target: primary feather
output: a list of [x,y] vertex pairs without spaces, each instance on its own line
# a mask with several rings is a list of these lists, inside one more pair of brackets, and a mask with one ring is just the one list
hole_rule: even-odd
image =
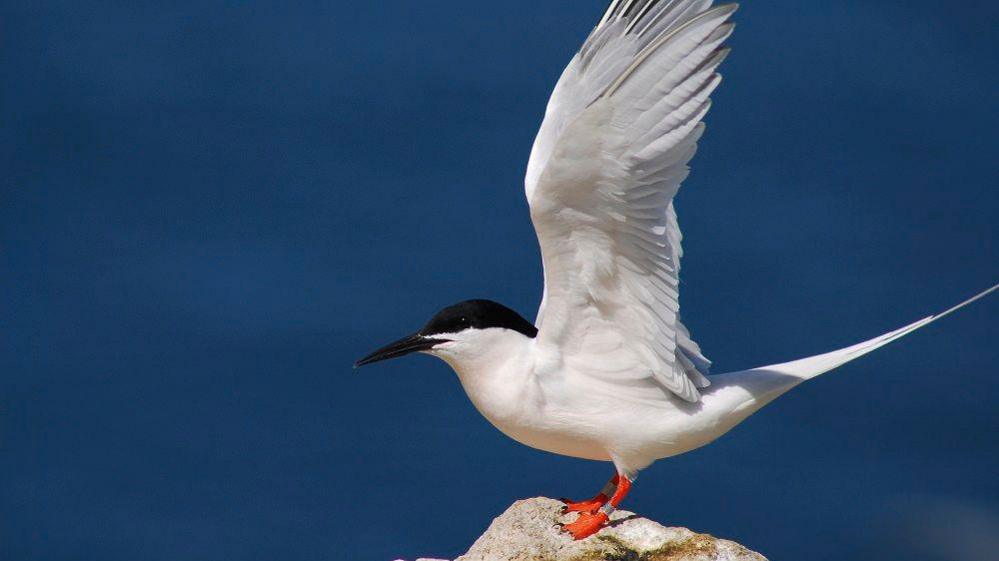
[[721,81],[716,71],[728,52],[722,45],[734,29],[729,19],[737,7],[733,4],[713,7],[710,0],[615,0],[566,69],[553,92],[528,164],[525,186],[544,261],[545,291],[538,317],[539,345],[550,347],[571,371],[626,397],[650,401],[661,399],[664,391],[691,402],[700,400],[699,389],[710,385],[707,375],[710,364],[679,319],[679,278],[682,238],[673,203],[704,130],[703,119],[710,106],[709,96]]

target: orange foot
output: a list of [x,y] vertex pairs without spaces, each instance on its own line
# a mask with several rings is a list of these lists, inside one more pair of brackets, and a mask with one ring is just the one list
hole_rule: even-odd
[[572,535],[575,540],[582,540],[596,533],[605,525],[608,520],[608,515],[602,512],[591,513],[583,511],[575,521],[564,526],[563,529]]
[[566,504],[563,509],[563,513],[578,512],[594,513],[601,508],[608,499],[603,495],[598,495],[598,496],[588,500],[577,502],[573,502],[566,499],[561,500]]

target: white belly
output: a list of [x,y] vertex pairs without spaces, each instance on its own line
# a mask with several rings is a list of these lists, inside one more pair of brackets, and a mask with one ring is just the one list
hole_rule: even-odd
[[590,416],[576,415],[566,408],[553,404],[539,393],[539,388],[531,384],[505,384],[492,380],[475,380],[459,375],[464,389],[475,407],[486,419],[505,435],[526,446],[556,454],[600,461],[611,461],[612,457],[601,434],[595,427]]
[[[748,406],[742,415],[738,410],[753,399],[750,393],[737,386],[720,386],[706,390],[700,403],[690,404],[664,392],[658,400],[637,401],[615,397],[614,392],[595,392],[591,387],[544,387],[533,380],[522,378],[516,382],[495,377],[473,379],[459,375],[466,392],[479,412],[505,435],[527,446],[556,454],[598,461],[614,461],[620,469],[635,471],[645,468],[655,460],[681,454],[703,446],[725,433],[757,408]],[[566,384],[573,378],[565,377],[559,384]]]

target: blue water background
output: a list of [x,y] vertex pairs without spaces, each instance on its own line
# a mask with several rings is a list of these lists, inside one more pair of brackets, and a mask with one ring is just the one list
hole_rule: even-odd
[[[533,317],[541,295],[541,264],[521,188],[525,162],[551,86],[603,8],[601,0],[308,2],[77,2],[3,2],[0,10],[0,558],[16,561],[380,560],[461,554],[494,516],[519,497],[590,495],[610,474],[610,466],[535,452],[503,437],[474,411],[447,366],[422,356],[353,372],[352,360],[422,324],[438,308],[469,297],[493,297]],[[682,304],[686,321],[720,373],[845,347],[940,310],[999,280],[998,4],[985,1],[745,2],[701,149],[677,202],[685,235]],[[778,560],[967,559],[999,527],[999,298],[994,298],[794,391],[708,448],[657,464],[642,474],[626,506],[654,519],[737,540]]]

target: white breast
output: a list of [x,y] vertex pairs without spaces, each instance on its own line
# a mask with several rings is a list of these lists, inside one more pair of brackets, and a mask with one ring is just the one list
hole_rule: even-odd
[[[740,388],[720,386],[708,389],[700,403],[689,403],[666,391],[622,391],[603,380],[595,380],[565,361],[557,348],[543,346],[533,339],[505,330],[487,330],[466,335],[435,352],[453,367],[472,403],[485,418],[507,436],[530,447],[557,454],[601,461],[614,461],[619,467],[638,471],[657,459],[679,454],[704,445],[732,427],[722,420],[735,408],[753,396]],[[653,383],[649,377],[634,377],[634,383]]]

